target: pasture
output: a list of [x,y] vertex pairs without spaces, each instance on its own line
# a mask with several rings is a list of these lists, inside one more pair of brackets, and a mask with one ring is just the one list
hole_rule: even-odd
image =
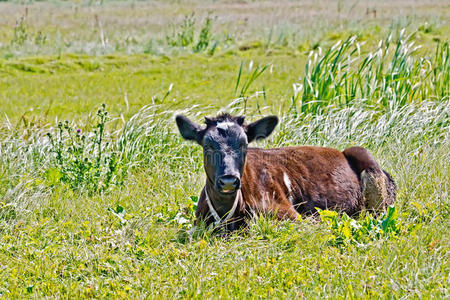
[[[417,298],[448,298],[450,279],[449,235],[450,131],[450,6],[447,1],[313,1],[102,1],[0,1],[0,297],[11,298],[147,298]],[[198,122],[220,111],[246,115],[249,122],[273,113],[280,118],[280,124],[270,138],[252,145],[265,148],[298,145],[326,146],[341,149],[357,145],[366,147],[398,183],[397,203],[378,219],[366,213],[354,219],[328,211],[321,211],[319,216],[303,216],[299,223],[283,222],[261,215],[244,231],[224,236],[202,226],[193,227],[198,196],[205,180],[201,147],[183,140],[176,129],[174,115],[182,113]]]

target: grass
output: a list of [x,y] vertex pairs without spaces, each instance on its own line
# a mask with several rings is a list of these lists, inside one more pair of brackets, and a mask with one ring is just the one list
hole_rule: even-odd
[[[327,8],[328,26],[340,24],[338,29],[324,33],[322,22],[311,23],[311,33],[301,33],[295,40],[290,33],[298,26],[287,9],[276,10],[278,20],[285,18],[287,26],[273,29],[270,38],[256,29],[260,22],[268,22],[267,11],[273,11],[273,2],[253,2],[245,4],[207,2],[215,9],[207,26],[206,13],[195,14],[194,28],[182,19],[163,34],[173,37],[171,46],[164,36],[150,47],[147,43],[103,52],[76,51],[72,44],[57,53],[50,49],[59,45],[46,18],[36,21],[34,8],[49,8],[60,24],[60,34],[91,17],[90,7],[103,13],[99,18],[110,44],[112,35],[122,42],[124,31],[107,24],[121,14],[138,16],[150,3],[82,3],[71,7],[65,3],[37,3],[30,6],[26,26],[10,34],[18,14],[11,13],[2,21],[11,25],[0,29],[1,50],[0,71],[0,201],[0,295],[9,298],[82,297],[93,298],[271,298],[445,298],[449,293],[449,166],[450,110],[447,24],[438,20],[448,8],[445,3],[426,4],[415,1],[413,7],[421,7],[421,15],[406,14],[406,18],[422,20],[402,33],[395,26],[395,7],[408,4],[373,5],[382,28],[377,34],[372,20],[358,22],[358,16],[365,16],[367,2],[359,2],[352,10],[349,2],[341,1],[338,11]],[[366,146],[398,182],[398,199],[387,215],[376,218],[363,214],[355,220],[323,210],[320,217],[304,217],[299,223],[281,222],[262,216],[251,222],[247,230],[224,237],[201,225],[193,229],[195,205],[204,180],[201,148],[182,140],[174,127],[174,115],[182,112],[201,122],[203,115],[215,114],[218,110],[246,114],[249,120],[273,113],[281,118],[280,126],[270,139],[256,144],[262,148],[307,144],[343,148],[355,145]],[[190,15],[197,1],[154,5],[154,11],[168,13],[159,24],[167,24],[172,16]],[[240,35],[230,27],[234,41],[225,41],[219,33],[228,20],[234,21],[250,7],[248,26]],[[87,50],[93,39],[82,25],[73,31],[74,43]],[[0,9],[23,13],[23,5],[0,2]],[[327,7],[328,1],[320,1],[302,12],[305,18],[319,7]],[[145,32],[137,30],[132,20],[126,27],[138,37]],[[37,30],[47,39],[36,47],[35,40]],[[64,14],[78,10],[79,19],[63,18]],[[297,11],[299,3],[288,2],[290,11]],[[315,45],[315,37],[332,36]],[[436,23],[425,23],[427,17],[436,16]]]

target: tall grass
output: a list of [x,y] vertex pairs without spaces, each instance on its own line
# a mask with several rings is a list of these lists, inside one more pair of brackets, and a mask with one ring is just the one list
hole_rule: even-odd
[[294,101],[298,98],[300,111],[314,111],[326,108],[330,105],[353,105],[355,101],[363,101],[374,106],[385,107],[402,106],[409,103],[427,100],[447,100],[449,95],[450,51],[448,42],[438,44],[434,56],[422,56],[420,50],[420,46],[415,46],[415,42],[402,30],[394,42],[392,33],[385,39],[380,41],[376,49],[367,53],[362,53],[361,46],[355,37],[351,37],[342,42],[337,43],[326,51],[320,49],[310,52],[306,65],[302,84],[296,89],[304,89],[302,95],[296,93],[293,97]]
[[[105,180],[114,185],[110,178],[117,176],[125,181],[130,171],[134,173],[139,170],[155,170],[159,167],[170,168],[170,174],[179,172],[181,177],[186,170],[186,159],[196,159],[188,163],[190,177],[201,172],[200,153],[196,147],[182,142],[173,128],[173,116],[180,111],[158,112],[160,105],[150,105],[143,108],[128,121],[111,132],[104,134],[104,142],[100,144],[95,132],[84,132],[85,139],[79,144],[75,132],[60,135],[56,141],[48,137],[50,133],[54,135],[62,130],[60,125],[54,127],[30,128],[21,133],[11,126],[4,126],[0,147],[0,165],[2,173],[2,194],[5,199],[19,190],[28,194],[30,189],[40,193],[44,190],[50,191],[60,184],[68,183],[71,187],[81,191],[105,192],[109,185],[103,186]],[[401,156],[425,147],[447,148],[449,144],[450,121],[448,117],[450,113],[450,102],[435,103],[425,101],[419,104],[410,104],[395,107],[381,114],[375,110],[369,110],[363,105],[344,108],[329,108],[326,113],[302,113],[294,116],[288,113],[282,117],[279,133],[273,138],[272,143],[277,146],[306,144],[337,147],[341,149],[354,145],[365,146],[381,156],[394,152]],[[107,172],[101,176],[94,167],[98,162]],[[74,126],[82,128],[91,128],[92,124],[87,123]],[[116,168],[110,170],[110,161],[113,157]],[[396,174],[396,168],[392,165],[388,168]],[[103,157],[99,163],[100,151]],[[394,160],[403,161],[400,156]],[[80,164],[84,165],[79,168],[74,168]],[[69,176],[64,181],[62,176]],[[195,114],[205,113],[201,110]],[[84,177],[83,169],[87,172]]]

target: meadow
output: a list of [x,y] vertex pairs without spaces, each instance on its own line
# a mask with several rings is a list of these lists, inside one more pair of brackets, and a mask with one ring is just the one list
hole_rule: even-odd
[[[450,5],[445,1],[318,1],[52,1],[0,1],[0,297],[11,298],[356,298],[445,298],[449,296],[450,157]],[[280,116],[280,125],[269,139],[254,144],[261,148],[297,145],[317,145],[342,149],[356,145],[367,147],[398,184],[397,203],[379,218],[365,213],[354,219],[325,210],[314,216],[304,216],[298,223],[282,222],[263,215],[250,222],[248,229],[225,236],[201,225],[194,227],[194,213],[204,178],[201,148],[180,139],[173,117],[180,112],[197,121],[220,112],[246,115],[247,122],[272,113]]]

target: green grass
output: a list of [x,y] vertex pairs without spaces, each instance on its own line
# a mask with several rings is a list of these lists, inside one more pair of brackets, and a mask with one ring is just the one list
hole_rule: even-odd
[[[3,75],[0,79],[0,100],[3,104],[0,109],[1,115],[5,113],[15,121],[24,113],[41,116],[46,114],[49,120],[53,120],[56,115],[62,118],[79,118],[94,110],[102,103],[106,103],[110,111],[130,116],[143,106],[150,104],[164,104],[168,107],[181,107],[193,104],[203,106],[210,105],[220,108],[234,100],[234,91],[240,63],[245,62],[245,75],[247,75],[249,62],[254,60],[254,65],[274,64],[272,75],[268,69],[246,93],[251,94],[266,88],[269,102],[278,102],[279,97],[288,97],[292,92],[292,82],[296,80],[302,71],[306,55],[291,56],[285,53],[268,57],[256,51],[240,54],[224,54],[211,57],[197,54],[165,58],[146,55],[94,57],[81,57],[73,55],[66,55],[60,58],[54,57],[25,58],[0,62],[4,66],[0,71]],[[98,69],[86,70],[84,66],[90,64],[98,65]],[[24,65],[43,72],[35,72],[24,70]],[[171,84],[173,84],[169,97],[163,99]],[[64,93],[60,93],[63,86]],[[24,84],[28,89],[23,89]],[[33,106],[33,111],[28,110]],[[262,97],[260,101],[264,104]]]
[[[148,51],[145,31],[136,29],[135,23],[150,4],[113,3],[76,5],[40,3],[31,5],[26,30],[18,32],[13,44],[11,27],[0,27],[0,119],[0,295],[9,298],[83,297],[108,298],[398,298],[448,298],[450,278],[449,246],[450,123],[448,25],[439,18],[449,8],[445,3],[423,4],[420,16],[409,13],[405,19],[421,21],[408,26],[401,39],[395,12],[400,4],[368,7],[378,9],[377,20],[360,21],[369,2],[361,2],[352,9],[350,2],[342,1],[337,14],[326,0],[304,11],[304,17],[312,22],[311,28],[294,38],[291,34],[298,26],[289,10],[279,10],[278,21],[286,19],[286,26],[274,27],[270,36],[256,28],[268,21],[267,12],[273,11],[272,2],[210,4],[215,10],[211,32],[204,29],[202,43],[198,46],[204,18],[197,18],[192,41],[188,29],[175,25],[151,46],[158,51]],[[324,211],[320,217],[305,217],[298,223],[282,222],[263,216],[251,221],[247,230],[224,237],[201,225],[193,229],[196,200],[204,182],[201,148],[182,140],[174,126],[174,115],[182,112],[197,120],[220,111],[246,114],[248,120],[275,113],[281,118],[280,126],[268,140],[255,144],[261,147],[316,145],[342,149],[355,145],[367,147],[398,184],[398,200],[388,215],[375,219],[365,214],[354,220]],[[122,29],[104,23],[105,30],[119,42],[124,41],[126,28],[138,39],[135,45],[97,53],[98,35],[90,36],[88,26],[75,27],[92,17],[89,8],[103,13],[102,19],[136,16]],[[176,16],[180,23],[198,2],[190,1],[155,5],[155,12],[167,15],[149,30],[150,36]],[[48,8],[60,25],[60,37],[65,38],[71,29],[76,38],[59,53],[57,35],[46,19],[36,20],[34,8]],[[234,39],[225,42],[223,29],[252,7],[247,27],[228,27]],[[14,22],[24,6],[0,2],[0,7],[13,12],[3,22]],[[313,22],[306,16],[322,6],[329,22]],[[36,31],[48,37],[47,43],[36,46]],[[78,9],[78,19],[63,18]],[[392,41],[378,46],[381,39],[386,42],[391,29]],[[220,41],[212,54],[210,41]],[[108,118],[100,110],[105,102]],[[182,40],[165,40],[171,34]],[[436,23],[424,23],[435,15]]]

